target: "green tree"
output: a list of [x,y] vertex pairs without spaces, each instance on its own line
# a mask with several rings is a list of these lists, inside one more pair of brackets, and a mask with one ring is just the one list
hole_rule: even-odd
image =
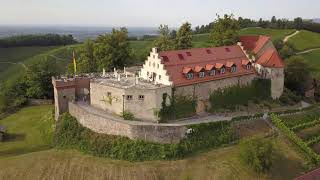
[[191,24],[187,22],[182,25],[177,33],[177,35],[175,39],[175,49],[187,49],[192,48],[192,31]]
[[253,138],[251,139],[242,141],[240,144],[240,151],[239,155],[240,159],[243,163],[248,165],[250,167],[255,171],[259,173],[265,172],[269,170],[272,166],[274,157],[274,146],[271,141],[272,140],[260,138]]
[[77,71],[80,72],[96,72],[98,69],[96,59],[94,55],[95,44],[94,43],[91,39],[87,39],[84,43],[83,47],[80,49],[78,63]]
[[294,19],[294,28],[298,30],[301,30],[303,27],[303,21],[301,17],[298,17]]
[[287,67],[286,65],[285,72],[285,86],[292,91],[293,91],[300,95],[304,95],[305,90],[310,86],[310,83],[312,83],[311,68],[305,59],[299,56],[294,56],[286,60]]
[[117,68],[121,68],[129,64],[130,64],[131,52],[130,43],[129,45],[128,36],[128,32],[126,28],[122,28],[119,30],[113,29],[111,34],[108,34],[101,36],[98,38],[96,47],[94,51],[94,56],[96,57],[98,66],[98,70],[102,70],[104,68],[110,71],[113,67]]
[[53,96],[53,87],[51,81],[52,76],[56,76],[58,74],[57,73],[54,62],[49,60],[48,60],[46,56],[44,59],[38,62],[33,63],[27,66],[27,70],[25,74],[25,82],[27,86],[26,93],[27,97],[34,98],[52,98]]
[[159,37],[155,40],[154,45],[156,47],[161,51],[165,51],[174,49],[174,44],[170,34],[170,31],[168,25],[160,25],[159,30]]
[[289,58],[294,55],[295,55],[295,51],[296,51],[294,47],[291,43],[287,42],[286,42],[280,50],[279,52],[282,58],[285,59]]
[[272,25],[273,24],[277,23],[277,20],[275,16],[273,16],[271,20]]
[[231,45],[235,44],[239,39],[239,33],[240,27],[237,20],[236,19],[235,20],[233,15],[227,15],[227,14],[222,18],[218,15],[212,30],[211,35],[212,42],[212,46],[216,47],[220,46]]

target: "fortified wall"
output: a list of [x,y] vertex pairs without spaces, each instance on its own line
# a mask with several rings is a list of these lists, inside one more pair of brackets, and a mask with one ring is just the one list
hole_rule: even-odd
[[145,122],[133,121],[127,121],[116,117],[118,116],[112,116],[107,114],[102,111],[84,104],[75,103],[69,102],[69,113],[77,119],[83,126],[88,128],[95,132],[99,133],[129,137],[131,139],[149,141],[147,142],[168,143],[178,143],[183,137],[184,139],[187,129],[185,126],[176,124],[158,124]]

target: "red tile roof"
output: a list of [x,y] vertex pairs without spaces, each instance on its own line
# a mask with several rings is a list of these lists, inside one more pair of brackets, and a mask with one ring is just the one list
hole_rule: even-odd
[[226,67],[229,68],[230,68],[236,64],[233,62],[228,61],[226,64]]
[[306,173],[306,174],[299,177],[295,178],[295,180],[316,180],[320,178],[320,168],[315,170],[314,170],[308,173]]
[[246,59],[242,60],[241,63],[242,65],[246,65],[250,64],[250,61]]
[[199,72],[205,70],[204,67],[196,65],[195,68],[195,72]]
[[276,50],[274,49],[267,49],[260,57],[256,62],[256,63],[261,65],[265,67],[278,68],[284,68],[285,66],[283,61]]
[[269,40],[271,40],[272,39],[268,36],[267,36],[259,35],[261,36],[253,35],[251,36],[242,36],[241,35],[240,40],[245,49],[251,51],[255,54],[257,54]]
[[[164,64],[170,79],[173,83],[174,86],[183,86],[188,85],[220,79],[238,76],[250,74],[254,74],[255,73],[253,69],[248,70],[241,65],[243,59],[247,59],[246,55],[243,52],[239,46],[236,45],[232,46],[211,48],[197,48],[185,50],[169,51],[160,52],[159,55],[162,57],[167,57],[167,61],[163,58],[162,63]],[[191,68],[195,70],[196,66],[203,67],[207,70],[214,67],[220,68],[228,63],[226,62],[232,62],[238,67],[236,72],[227,72],[223,74],[218,74],[214,76],[209,76],[208,72],[204,78],[200,78],[197,76],[190,80],[185,77],[185,73],[190,72]],[[180,54],[185,58],[182,60],[180,59],[178,54]],[[187,56],[187,52],[191,52],[192,56]],[[210,53],[206,53],[209,51]]]
[[188,67],[184,67],[183,69],[183,73],[186,74],[194,70],[191,69],[193,68]]
[[214,65],[210,64],[208,64],[205,66],[205,70],[209,71],[213,69],[214,67]]

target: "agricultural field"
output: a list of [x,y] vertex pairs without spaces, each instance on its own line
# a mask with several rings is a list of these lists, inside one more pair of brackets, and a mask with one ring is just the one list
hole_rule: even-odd
[[12,79],[19,76],[25,69],[25,65],[28,65],[30,63],[42,60],[43,58],[47,58],[51,60],[56,62],[57,68],[59,72],[66,72],[67,64],[71,62],[72,54],[72,50],[81,46],[79,45],[69,45],[71,46],[55,47],[29,47],[7,48],[0,48],[0,62],[8,62],[19,63],[17,64],[12,64],[4,63],[6,64],[1,64],[0,69],[0,82],[8,79]]
[[320,33],[311,32],[309,31],[303,30],[298,33],[298,34],[294,36],[289,39],[289,42],[293,44],[293,45],[297,50],[298,51],[302,51],[314,48],[320,48]]
[[302,56],[309,64],[312,70],[312,74],[318,77],[320,77],[320,49],[318,50],[317,50],[304,54],[299,55]]
[[304,112],[304,113],[292,116],[281,117],[281,119],[287,127],[291,129],[296,135],[319,155],[320,155],[320,110],[318,107],[314,109]]
[[[53,120],[49,118],[52,111],[53,106],[33,106],[24,108],[18,112],[4,119],[0,120],[0,124],[7,126],[10,137],[7,141],[0,143],[0,179],[78,179],[129,179],[159,179],[210,179],[213,177],[216,179],[258,179],[291,179],[298,176],[305,170],[303,166],[305,162],[299,153],[295,151],[291,144],[287,144],[282,137],[273,138],[277,151],[274,166],[268,174],[257,174],[239,161],[238,156],[239,144],[232,145],[199,153],[180,160],[162,161],[131,162],[97,157],[83,154],[75,150],[59,150],[52,148]],[[245,133],[240,136],[251,136],[255,128],[259,131],[268,131],[267,126],[263,123],[254,124],[243,122],[247,125],[239,127]],[[246,129],[250,130],[245,134]]]

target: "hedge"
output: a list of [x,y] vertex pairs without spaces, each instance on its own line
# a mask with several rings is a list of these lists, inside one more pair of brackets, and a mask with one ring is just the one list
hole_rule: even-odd
[[320,163],[320,156],[316,153],[309,147],[307,143],[306,143],[301,139],[289,128],[283,123],[281,119],[276,116],[277,115],[272,114],[271,117],[272,122],[274,123],[276,127],[282,131],[286,136],[303,150],[316,164]]
[[230,122],[215,122],[204,124],[186,126],[193,131],[189,134],[177,144],[163,144],[146,142],[141,140],[132,140],[126,137],[116,136],[96,133],[80,125],[76,119],[67,113],[62,115],[57,125],[55,134],[54,143],[57,148],[72,148],[77,149],[83,152],[98,156],[132,161],[158,160],[171,159],[176,159],[181,158],[196,152],[205,150],[209,148],[213,148],[228,144],[236,140],[234,132]]

